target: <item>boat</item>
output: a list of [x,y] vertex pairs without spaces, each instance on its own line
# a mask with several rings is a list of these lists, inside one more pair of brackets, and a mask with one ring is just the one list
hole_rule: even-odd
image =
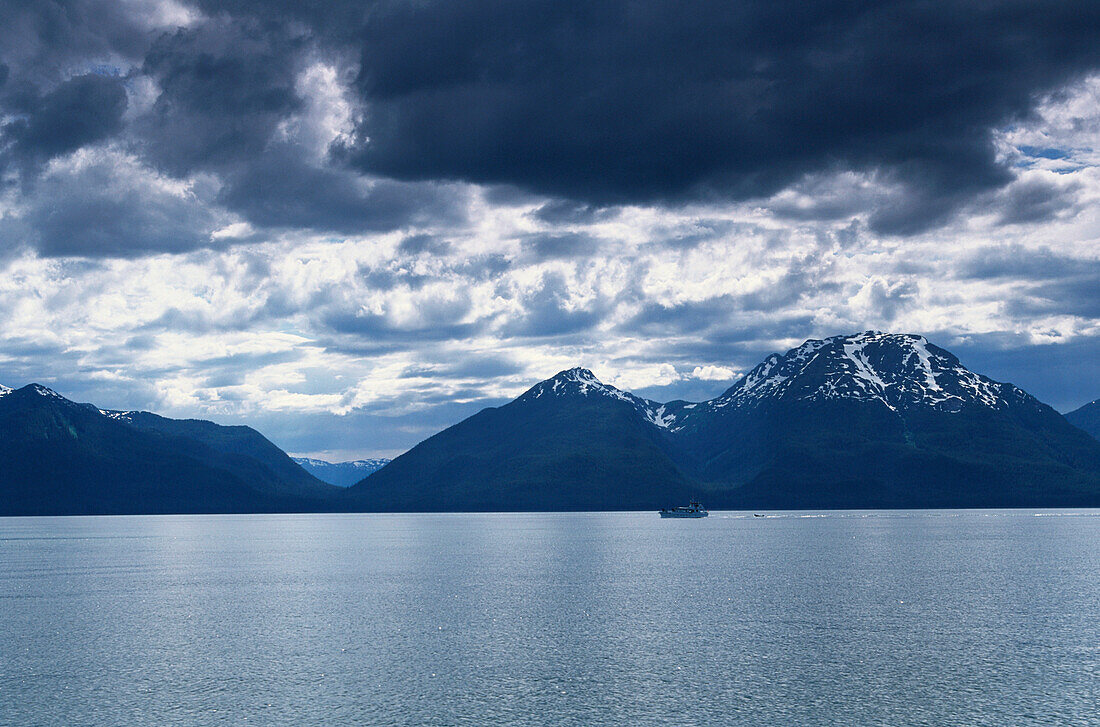
[[697,501],[693,499],[688,506],[679,506],[671,508],[662,508],[659,512],[660,517],[665,518],[700,518],[708,516],[708,511]]

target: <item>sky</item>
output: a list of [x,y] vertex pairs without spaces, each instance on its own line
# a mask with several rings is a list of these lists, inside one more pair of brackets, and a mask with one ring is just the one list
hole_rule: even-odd
[[0,384],[43,383],[80,402],[254,426],[290,453],[331,459],[394,455],[486,406],[499,405],[562,369],[586,365],[604,381],[657,400],[712,398],[767,355],[812,339],[870,329],[923,334],[978,372],[1016,384],[1063,412],[1100,397],[1100,3],[1086,1],[709,1],[439,0],[303,3],[290,0],[0,0]]

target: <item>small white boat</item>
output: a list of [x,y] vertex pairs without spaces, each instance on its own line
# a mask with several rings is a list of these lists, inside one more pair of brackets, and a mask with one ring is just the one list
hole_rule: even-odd
[[665,518],[698,518],[707,517],[709,513],[698,501],[692,500],[688,506],[679,506],[671,508],[662,508],[659,512],[660,517]]

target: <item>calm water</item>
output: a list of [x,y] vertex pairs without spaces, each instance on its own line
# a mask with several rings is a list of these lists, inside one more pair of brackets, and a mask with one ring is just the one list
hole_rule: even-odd
[[717,512],[704,521],[660,520],[654,513],[432,515],[199,516],[0,519],[0,725],[322,725],[961,725],[1100,725],[1100,510],[786,514],[762,519]]

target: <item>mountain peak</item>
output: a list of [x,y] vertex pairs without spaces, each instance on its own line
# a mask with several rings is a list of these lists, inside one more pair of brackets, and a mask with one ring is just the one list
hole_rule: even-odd
[[517,401],[530,402],[544,398],[551,399],[559,397],[597,397],[621,401],[633,407],[648,421],[658,427],[668,429],[675,423],[676,417],[669,410],[667,405],[641,398],[610,385],[602,383],[590,370],[580,367],[574,367],[560,372],[553,377],[537,384],[521,396]]
[[604,384],[597,378],[591,370],[581,367],[574,367],[562,371],[532,387],[522,398],[538,399],[544,395],[564,396],[570,394],[576,394],[587,396],[592,393],[615,396],[617,398],[626,398],[630,396],[612,386]]
[[0,386],[0,397],[17,393],[22,396],[36,396],[53,400],[70,405],[77,406],[78,405],[74,402],[46,386],[36,383],[31,383],[16,389],[4,386]]
[[602,384],[591,370],[579,366],[561,371],[549,380],[573,381],[581,383],[587,383]]
[[812,400],[847,399],[878,401],[894,411],[920,405],[953,412],[970,403],[992,408],[1001,408],[1009,395],[1018,398],[1022,393],[1010,385],[998,383],[967,370],[954,355],[932,344],[922,335],[867,331],[820,339],[811,339],[782,355],[772,354],[712,404],[717,408],[748,405],[768,399],[789,399]]
[[66,400],[66,398],[55,391],[47,387],[37,383],[33,383],[24,388],[26,388],[41,396]]

